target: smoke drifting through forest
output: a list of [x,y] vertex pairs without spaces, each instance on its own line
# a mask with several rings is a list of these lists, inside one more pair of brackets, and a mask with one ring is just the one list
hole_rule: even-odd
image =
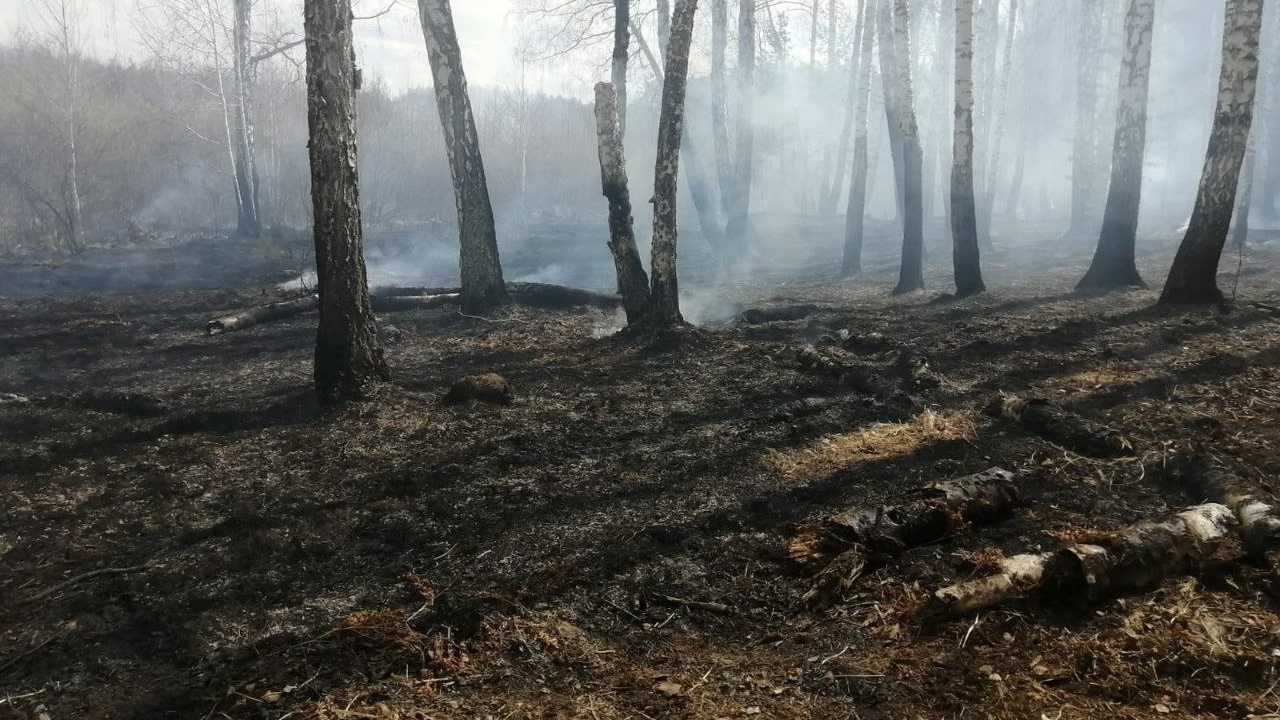
[[[232,23],[230,4],[208,26],[209,49],[183,53],[157,44],[151,57],[104,61],[65,37],[83,38],[90,29],[47,19],[14,38],[1,52],[0,89],[16,100],[0,109],[0,248],[10,253],[127,242],[150,232],[227,231],[236,224],[236,192],[223,125],[231,98],[208,90],[230,84]],[[1086,227],[1076,229],[1083,249],[1096,239],[1108,180],[1123,35],[1123,3],[1020,1],[1015,23],[1010,0],[975,2],[976,179],[980,224],[1001,246],[1018,242],[1022,222],[1068,230],[1074,205],[1083,205]],[[531,88],[530,68],[553,74],[565,67],[597,68],[600,79],[608,76],[608,12],[565,14],[610,5],[583,0],[559,14],[527,1],[513,19],[526,27],[529,55],[552,56],[543,64],[515,60],[506,86],[470,90],[504,257],[511,279],[537,279],[602,289],[612,284],[588,93],[548,96]],[[777,257],[834,257],[851,153],[841,143],[849,120],[857,2],[807,3],[758,5],[756,31],[751,212],[753,230],[733,268],[738,275],[776,269]],[[430,89],[393,93],[377,77],[367,77],[359,96],[361,196],[372,275],[446,283],[457,277],[456,218],[440,126]],[[1156,13],[1139,238],[1180,228],[1190,216],[1209,133],[1218,74],[1222,2],[1164,0]],[[270,228],[306,228],[310,213],[304,97],[296,49],[255,61],[253,101],[263,222]],[[954,14],[951,0],[912,2],[912,69],[923,156],[926,235],[934,260],[945,245],[952,131]],[[660,82],[645,55],[659,46],[653,7],[634,4],[626,143],[641,254],[646,257]],[[1272,120],[1277,96],[1277,9],[1268,9],[1257,126],[1252,228],[1276,228],[1280,123]],[[711,12],[698,11],[686,108],[685,137],[699,148],[704,173],[717,176],[712,127]],[[898,214],[879,67],[871,76],[867,217],[881,235]],[[680,177],[681,261],[696,268],[689,290],[712,278],[710,248],[697,223],[685,166]],[[728,130],[742,101],[735,86],[738,4],[728,3]],[[73,125],[79,152],[74,178],[82,219],[72,217],[64,149]],[[560,253],[565,235],[594,237],[595,253]],[[256,25],[255,48],[271,41]],[[76,106],[71,124],[59,113]]]

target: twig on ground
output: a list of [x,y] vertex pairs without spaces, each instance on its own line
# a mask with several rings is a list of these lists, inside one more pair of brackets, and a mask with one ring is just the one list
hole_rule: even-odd
[[26,598],[26,602],[36,602],[44,599],[86,580],[103,575],[132,573],[152,569],[152,564],[145,563],[140,565],[125,567],[109,567],[86,572],[68,579],[45,590]]

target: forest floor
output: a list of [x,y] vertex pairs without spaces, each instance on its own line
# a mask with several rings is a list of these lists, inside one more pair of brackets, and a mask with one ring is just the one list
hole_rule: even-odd
[[[509,309],[478,320],[447,309],[388,314],[399,335],[386,349],[395,378],[369,401],[334,410],[316,405],[310,387],[314,317],[305,316],[210,338],[202,330],[209,318],[280,294],[253,286],[276,272],[243,277],[239,289],[162,290],[143,294],[0,301],[0,718],[741,718],[1280,718],[1280,584],[1274,570],[1227,552],[1191,576],[1170,578],[1152,592],[1102,600],[1035,599],[955,619],[927,612],[930,592],[981,573],[994,555],[1048,547],[1071,533],[1113,528],[1200,501],[1168,481],[1194,450],[1209,446],[1270,499],[1280,495],[1280,258],[1275,242],[1246,253],[1233,308],[1154,310],[1154,289],[1090,297],[1071,292],[1087,261],[1087,244],[1032,240],[987,257],[989,293],[973,300],[938,299],[949,283],[942,262],[929,267],[930,293],[889,298],[895,274],[891,243],[869,247],[869,272],[855,283],[829,278],[830,259],[801,274],[719,284],[719,321],[679,347],[654,350],[613,334],[619,319],[610,311]],[[912,550],[861,578],[833,607],[815,610],[802,600],[813,581],[786,557],[789,528],[851,506],[894,502],[923,484],[999,465],[1020,474],[1031,505],[1006,520]],[[1092,459],[985,416],[980,409],[1001,392],[1046,398],[1124,431],[1136,444],[1132,457]],[[842,330],[870,342],[857,360],[892,384],[900,349],[925,354],[940,383],[880,397],[807,372],[795,359],[795,349]],[[442,405],[441,394],[462,374],[493,370],[508,377],[516,394],[511,405]],[[803,320],[749,323],[739,309],[814,304]],[[1171,238],[1143,243],[1145,277],[1158,282],[1172,257]]]

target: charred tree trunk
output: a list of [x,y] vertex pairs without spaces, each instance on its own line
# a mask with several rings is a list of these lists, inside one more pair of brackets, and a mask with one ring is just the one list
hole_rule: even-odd
[[[611,65],[611,74],[614,98],[617,115],[617,131],[619,138],[625,137],[627,108],[627,72],[630,38],[630,0],[614,0],[615,15],[614,20],[614,42]],[[597,87],[597,104],[599,101],[599,87]]]
[[339,401],[360,396],[370,384],[390,377],[377,337],[376,324],[370,305],[363,251],[358,191],[355,98],[359,83],[353,44],[352,15],[349,0],[306,0],[304,22],[307,63],[309,135],[314,236],[320,311],[314,367],[315,385],[322,401]]
[[690,48],[697,0],[677,0],[665,66],[661,112],[658,132],[653,215],[651,319],[657,326],[664,327],[682,323],[676,268],[677,222],[677,180],[684,119],[684,108]]
[[1222,65],[1216,113],[1194,211],[1159,301],[1161,305],[1184,303],[1213,303],[1223,301],[1223,296],[1216,283],[1216,274],[1229,229],[1243,159],[1251,127],[1259,66],[1259,49],[1263,4],[1262,0],[1227,0]]
[[235,183],[237,190],[237,231],[241,237],[258,237],[261,233],[261,222],[259,208],[259,193],[252,120],[252,104],[253,65],[250,45],[251,15],[250,0],[234,0],[233,15],[233,69],[235,88],[235,113],[233,121]]
[[657,25],[657,29],[659,52],[665,64],[670,43],[672,11],[670,0],[656,0]]
[[1126,34],[1125,56],[1122,64],[1110,186],[1100,238],[1090,268],[1077,287],[1108,289],[1130,286],[1145,286],[1136,267],[1136,234],[1140,208],[1148,107],[1148,95],[1155,13],[1155,0],[1130,0],[1125,26]]
[[644,320],[650,305],[649,281],[636,246],[621,129],[615,93],[609,84],[601,83],[595,86],[595,111],[597,124],[603,193],[609,202],[610,250],[613,256],[621,296],[629,325],[637,325]]
[[474,313],[509,302],[504,283],[497,244],[493,213],[473,114],[449,0],[418,0],[421,23],[433,76],[436,96],[455,193],[460,237],[460,266],[465,312]]
[[973,86],[973,0],[956,0],[955,110],[954,117],[953,162],[951,177],[951,216],[953,240],[953,262],[957,297],[964,297],[983,292],[986,288],[982,280],[973,181],[973,159],[974,145],[973,112],[974,99]]
[[732,210],[729,214],[726,233],[728,239],[742,247],[746,245],[752,179],[754,144],[754,80],[756,57],[756,45],[755,0],[740,0],[737,83],[738,100],[736,144],[733,191],[731,200]]
[[871,27],[879,0],[864,0],[863,14],[861,21],[865,29],[861,37],[859,69],[859,80],[854,121],[854,155],[847,208],[842,273],[846,277],[860,272],[864,237],[866,200],[868,187],[869,153],[868,143],[870,92],[872,83],[872,54],[874,34]]
[[895,0],[894,36],[896,41],[895,52],[898,64],[898,91],[894,93],[899,105],[897,113],[903,142],[903,227],[904,236],[899,281],[893,294],[903,294],[924,289],[923,268],[924,247],[923,242],[922,151],[915,113],[912,74],[912,56],[910,38],[910,0]]
[[711,50],[711,90],[712,100],[711,117],[714,146],[716,172],[721,198],[721,208],[727,218],[732,211],[732,190],[734,179],[733,160],[731,155],[727,122],[727,85],[725,64],[728,39],[728,23],[727,0],[711,0],[712,43]]
[[1077,65],[1077,97],[1075,127],[1073,141],[1071,222],[1068,234],[1074,237],[1088,236],[1096,226],[1094,199],[1096,195],[1095,180],[1098,174],[1096,133],[1098,109],[1098,76],[1100,68],[1100,49],[1102,0],[1084,0],[1082,4]]

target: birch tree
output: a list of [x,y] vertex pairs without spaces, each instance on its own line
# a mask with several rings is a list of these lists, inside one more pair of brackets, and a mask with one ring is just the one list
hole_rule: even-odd
[[595,85],[595,113],[597,122],[598,144],[603,193],[609,203],[610,250],[614,260],[619,290],[629,326],[640,325],[648,316],[650,301],[649,280],[642,263],[636,244],[617,96],[612,86],[606,82]]
[[[627,76],[630,40],[630,0],[614,0],[614,43],[611,64],[611,76],[618,119],[618,130],[620,135],[625,135],[627,104]],[[599,98],[597,93],[597,103]]]
[[955,93],[953,154],[950,194],[954,273],[957,297],[964,297],[983,292],[985,288],[981,273],[973,178],[974,131],[973,126],[974,102],[973,79],[973,21],[974,15],[973,0],[956,0]]
[[1078,288],[1110,289],[1119,287],[1144,285],[1136,267],[1136,236],[1140,207],[1147,128],[1148,100],[1156,0],[1130,0],[1125,22],[1125,53],[1121,68],[1111,178],[1100,238],[1089,270],[1079,283]]
[[727,0],[710,0],[712,37],[711,46],[711,118],[716,170],[722,202],[722,208],[727,217],[733,212],[732,203],[734,177],[727,122],[727,99],[726,58],[728,39],[728,15]]
[[307,94],[314,242],[320,303],[314,367],[315,386],[322,400],[332,402],[361,397],[369,385],[390,376],[376,333],[375,319],[370,306],[363,252],[357,169],[355,98],[359,85],[353,42],[350,0],[304,0],[304,28],[307,63]]
[[872,55],[874,35],[871,25],[875,17],[878,3],[885,0],[864,0],[862,19],[865,28],[861,38],[858,87],[854,123],[854,147],[849,196],[846,212],[846,222],[842,270],[842,274],[847,277],[860,272],[864,233],[869,161],[868,136],[870,94],[872,82]]
[[894,38],[897,61],[897,88],[893,94],[897,107],[896,113],[903,144],[903,241],[899,280],[893,294],[903,294],[924,289],[923,268],[923,250],[922,150],[916,118],[912,82],[912,57],[910,35],[910,0],[894,0]]
[[232,128],[233,166],[237,193],[237,231],[241,237],[258,237],[261,233],[258,178],[254,141],[252,106],[252,93],[254,66],[251,50],[251,13],[250,0],[233,0],[233,24],[232,43],[234,91],[234,103]]
[[677,179],[684,120],[684,107],[689,59],[697,0],[676,0],[669,45],[666,57],[658,135],[653,202],[653,233],[651,253],[652,287],[651,296],[652,306],[650,318],[659,328],[684,322],[680,311],[676,264],[677,234]]
[[64,241],[71,252],[78,253],[84,250],[83,208],[80,187],[79,131],[80,125],[80,69],[86,40],[76,20],[84,12],[77,0],[41,0],[35,9],[42,28],[43,39],[56,61],[58,72],[52,88],[46,88],[48,101],[54,108],[62,134],[64,171],[58,200],[62,206],[57,213],[64,227]]
[[1096,227],[1094,198],[1097,194],[1094,180],[1099,176],[1097,151],[1098,77],[1100,70],[1103,0],[1082,0],[1081,6],[1077,64],[1076,112],[1072,147],[1071,220],[1068,235],[1078,237],[1086,236]]
[[1252,124],[1259,66],[1259,50],[1264,0],[1227,0],[1223,39],[1222,62],[1214,121],[1195,205],[1187,231],[1180,246],[1159,301],[1161,305],[1185,303],[1216,303],[1225,299],[1216,282],[1218,267],[1229,230],[1241,169]]
[[756,0],[740,0],[739,7],[737,88],[738,103],[737,112],[736,147],[731,211],[728,218],[726,234],[729,240],[744,247],[748,230],[748,219],[750,208],[755,130],[754,106],[756,51]]
[[434,87],[454,189],[458,218],[460,241],[460,270],[464,312],[474,313],[509,302],[500,263],[493,212],[459,45],[454,26],[450,0],[419,0],[418,4],[423,32],[434,80]]

